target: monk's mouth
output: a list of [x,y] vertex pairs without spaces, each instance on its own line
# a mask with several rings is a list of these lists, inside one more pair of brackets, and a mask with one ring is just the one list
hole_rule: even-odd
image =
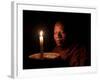
[[62,41],[64,39],[61,38],[59,38],[55,40],[59,41]]
[[62,43],[64,41],[62,40],[57,40],[57,43]]

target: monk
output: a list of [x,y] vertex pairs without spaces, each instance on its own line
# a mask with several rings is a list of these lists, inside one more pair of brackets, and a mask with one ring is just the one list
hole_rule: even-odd
[[54,40],[56,44],[55,48],[51,51],[57,53],[61,56],[58,58],[62,60],[66,62],[64,63],[71,67],[76,66],[87,66],[88,65],[87,62],[88,62],[87,59],[88,61],[87,52],[85,48],[80,46],[77,44],[73,44],[68,47],[66,43],[65,44],[66,40],[65,40],[67,36],[67,34],[64,29],[65,26],[64,25],[62,22],[59,21],[55,23],[54,28]]

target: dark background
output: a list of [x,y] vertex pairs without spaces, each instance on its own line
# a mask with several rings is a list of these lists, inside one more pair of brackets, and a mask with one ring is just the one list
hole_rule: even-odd
[[30,60],[28,57],[29,55],[40,52],[39,35],[39,31],[42,30],[44,31],[44,51],[47,52],[51,51],[54,48],[55,44],[54,40],[53,39],[53,27],[55,22],[58,21],[62,21],[64,24],[66,33],[68,34],[67,36],[66,43],[67,41],[66,45],[70,45],[72,43],[77,43],[81,46],[84,46],[87,50],[89,58],[90,56],[91,50],[90,46],[91,48],[91,24],[90,26],[91,22],[91,14],[87,13],[79,13],[63,12],[53,12],[39,11],[35,11],[23,10],[23,69],[40,68],[58,67],[64,67],[64,65],[62,65],[58,66],[53,64],[53,63],[49,65],[43,64],[45,65],[41,65],[41,61]]

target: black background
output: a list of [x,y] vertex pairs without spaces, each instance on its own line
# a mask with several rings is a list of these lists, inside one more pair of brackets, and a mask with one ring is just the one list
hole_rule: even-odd
[[[91,41],[91,14],[87,13],[79,13],[63,12],[53,12],[39,11],[35,11],[23,10],[23,67],[24,69],[39,68],[45,68],[45,64],[42,66],[38,66],[40,62],[36,63],[38,64],[32,64],[36,62],[32,60],[29,60],[28,56],[31,54],[32,54],[40,52],[39,35],[39,31],[42,30],[44,31],[44,51],[46,52],[50,51],[54,48],[55,44],[53,38],[53,31],[54,23],[57,21],[62,21],[64,23],[66,34],[67,32],[67,37],[66,41],[68,45],[69,45],[74,42],[78,43],[79,45],[83,46],[87,49],[89,57],[91,52],[91,49],[90,51]],[[50,66],[53,67],[53,66],[54,65]],[[48,66],[49,68],[49,65]]]

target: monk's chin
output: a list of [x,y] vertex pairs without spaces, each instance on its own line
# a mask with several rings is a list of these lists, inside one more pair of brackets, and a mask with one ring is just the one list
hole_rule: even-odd
[[57,44],[58,47],[62,47],[62,44]]

